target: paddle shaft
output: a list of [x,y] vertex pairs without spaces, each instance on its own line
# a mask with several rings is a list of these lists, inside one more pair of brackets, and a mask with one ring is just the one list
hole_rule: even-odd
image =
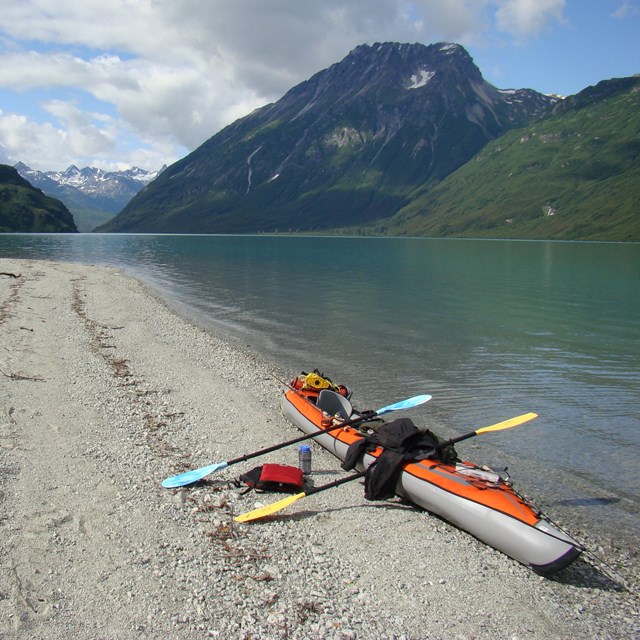
[[316,487],[308,489],[304,492],[305,496],[309,496],[326,490],[357,479],[363,477],[367,471],[363,471],[339,479],[329,483]]
[[450,439],[444,442],[440,443],[435,446],[436,450],[440,450],[459,442],[470,438],[479,434],[475,431],[469,433]]
[[[311,434],[306,434],[290,440],[280,443],[271,446],[252,453],[246,454],[232,460],[228,460],[226,466],[228,466],[267,454],[280,449],[306,440],[315,438],[338,429],[355,425],[366,421],[372,419],[376,416],[403,408],[412,408],[431,399],[431,395],[425,395],[414,397],[379,409],[375,411],[366,412],[357,418],[333,425]],[[403,404],[414,402],[404,407]],[[296,394],[297,390],[292,389]]]
[[228,466],[264,455],[280,449],[306,440],[315,438],[338,429],[347,427],[364,422],[371,418],[367,417],[361,417],[331,426],[331,427],[323,429],[312,434],[306,434],[284,442],[276,444],[266,448],[250,453],[241,456],[227,461]]
[[412,408],[429,401],[432,396],[425,394],[403,400],[376,410],[364,412],[357,418],[333,425],[311,434],[306,434],[297,438],[256,451],[225,462],[217,463],[189,471],[163,480],[161,484],[166,488],[175,488],[185,486],[198,481],[210,474],[225,468],[232,464],[251,459],[308,439],[314,438],[337,429],[346,427],[366,421],[389,412]]

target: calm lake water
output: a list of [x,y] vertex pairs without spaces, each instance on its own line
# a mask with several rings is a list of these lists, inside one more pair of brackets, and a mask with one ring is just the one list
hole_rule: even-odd
[[553,517],[587,529],[610,529],[613,522],[622,534],[638,535],[640,500],[640,245],[628,244],[408,239],[230,236],[84,235],[4,235],[0,235],[0,256],[59,260],[117,266],[146,281],[183,313],[206,328],[223,331],[265,355],[291,376],[316,367],[354,389],[354,403],[371,409],[420,393],[432,393],[435,399],[409,416],[443,435],[452,437],[532,410],[541,415],[536,421],[508,431],[484,435],[459,445],[461,456],[500,468],[508,466],[517,487],[534,498]]

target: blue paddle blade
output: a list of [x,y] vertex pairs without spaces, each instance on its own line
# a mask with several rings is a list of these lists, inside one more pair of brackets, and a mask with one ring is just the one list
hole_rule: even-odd
[[415,407],[425,403],[432,399],[431,395],[426,394],[424,395],[420,395],[386,406],[375,411],[377,415],[382,415],[389,412],[394,411],[407,409]]
[[166,488],[175,488],[191,484],[200,480],[210,474],[228,467],[227,461],[210,465],[183,473],[166,479],[162,482],[162,486]]

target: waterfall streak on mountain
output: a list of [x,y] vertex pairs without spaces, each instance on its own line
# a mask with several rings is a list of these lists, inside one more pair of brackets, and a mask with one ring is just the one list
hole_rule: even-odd
[[251,188],[252,176],[252,171],[251,161],[255,154],[261,150],[262,146],[261,144],[257,149],[252,152],[247,159],[248,172],[247,181],[247,188],[246,193],[250,193],[249,192]]

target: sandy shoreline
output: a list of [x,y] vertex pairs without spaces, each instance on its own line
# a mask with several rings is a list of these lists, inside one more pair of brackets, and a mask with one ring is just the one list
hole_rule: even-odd
[[[242,495],[230,481],[264,459],[229,468],[197,488],[169,491],[159,486],[162,478],[187,469],[230,458],[298,435],[279,413],[279,389],[273,375],[288,378],[296,372],[279,372],[256,356],[181,319],[139,283],[113,269],[0,258],[0,272],[21,274],[20,278],[0,276],[0,476],[0,638],[340,638],[631,638],[640,636],[639,600],[582,559],[549,581],[433,517],[398,503],[366,503],[360,485],[351,483],[300,502],[274,521],[257,525],[234,524],[232,516],[280,496]],[[637,551],[604,547],[599,552],[631,578],[639,576]],[[313,464],[319,484],[339,476],[337,460],[315,447]],[[284,449],[266,459],[295,465],[296,449]]]

